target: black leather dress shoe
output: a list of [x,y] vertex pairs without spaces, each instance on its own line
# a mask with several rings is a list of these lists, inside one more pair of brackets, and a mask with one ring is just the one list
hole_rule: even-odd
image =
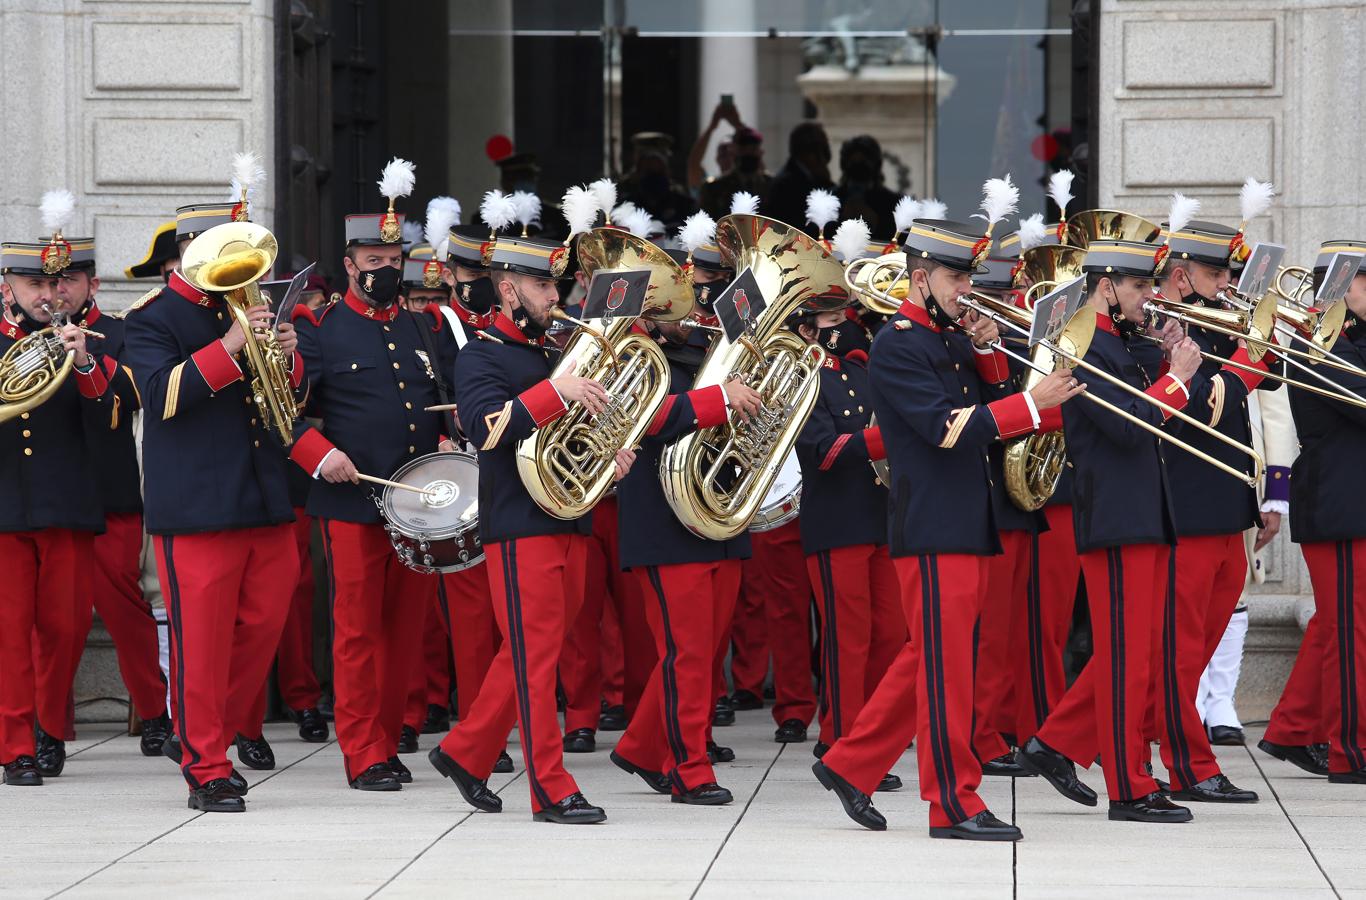
[[608,706],[601,712],[598,726],[598,730],[606,732],[623,731],[629,725],[624,706],[620,705]]
[[1224,803],[1256,803],[1259,798],[1255,791],[1237,788],[1224,774],[1220,773],[1184,789],[1172,791],[1169,796],[1177,800]]
[[1020,841],[1023,836],[1021,830],[1016,826],[999,820],[987,809],[976,815],[950,826],[944,827],[930,827],[929,832],[931,838],[970,840],[977,841]]
[[501,752],[492,769],[492,773],[505,774],[509,774],[515,771],[513,760],[505,749]]
[[778,743],[798,743],[807,741],[807,726],[798,719],[787,719],[776,729],[774,740]]
[[402,762],[398,756],[393,756],[386,762],[389,768],[401,784],[411,784],[413,781],[413,776],[411,770]]
[[818,760],[811,769],[818,780],[825,789],[834,792],[839,799],[847,815],[855,822],[865,828],[876,831],[885,831],[887,823],[881,813],[874,808],[870,797],[859,790]]
[[183,752],[181,743],[178,737],[172,732],[169,738],[163,743],[161,754],[178,765],[182,763]]
[[244,797],[229,782],[229,778],[218,778],[210,781],[199,788],[190,790],[187,804],[188,808],[206,812],[225,813],[243,813],[246,807]]
[[1330,772],[1328,775],[1328,782],[1338,784],[1366,784],[1366,769],[1360,769],[1349,772],[1335,773]]
[[1027,777],[1032,774],[1024,769],[1015,759],[1012,753],[1007,752],[998,757],[982,762],[982,775],[987,776],[1012,777]]
[[402,785],[398,777],[390,767],[388,762],[372,764],[350,781],[350,787],[357,790],[379,792],[401,791]]
[[731,747],[716,744],[714,741],[707,741],[707,748],[708,757],[712,763],[724,763],[733,762],[736,757],[734,751]]
[[35,733],[35,755],[38,771],[45,777],[56,777],[61,775],[66,761],[65,743],[55,738],[38,728]]
[[581,728],[565,733],[563,740],[563,751],[569,753],[589,753],[594,752],[596,748],[594,730],[586,728]]
[[613,750],[609,755],[611,762],[619,768],[627,773],[639,776],[652,791],[661,794],[670,794],[672,790],[672,784],[668,776],[662,773],[642,768],[630,762]]
[[172,726],[168,715],[165,713],[155,718],[141,720],[140,739],[140,753],[148,758],[162,755],[164,745],[172,733]]
[[311,707],[296,712],[296,718],[300,739],[306,742],[315,743],[324,743],[330,738],[330,731],[327,721],[316,707]]
[[233,789],[237,790],[240,795],[244,797],[249,793],[249,784],[245,778],[234,767],[226,780]]
[[408,754],[418,752],[419,748],[419,741],[417,729],[406,724],[401,727],[400,736],[397,745],[397,752],[401,754]]
[[729,790],[714,782],[702,784],[681,793],[671,793],[671,802],[692,805],[704,805],[708,806],[723,805],[733,801],[733,796]]
[[1213,726],[1208,729],[1209,740],[1212,745],[1227,746],[1245,746],[1245,737],[1243,729],[1229,726]]
[[739,711],[758,710],[764,707],[763,699],[748,690],[740,689],[730,696],[730,707],[734,710]]
[[725,697],[721,697],[717,701],[714,709],[712,721],[713,726],[718,727],[733,726],[736,718],[735,711],[730,707],[729,699]]
[[893,792],[899,790],[903,787],[903,783],[899,776],[892,773],[887,773],[883,778],[875,790],[878,792]]
[[43,782],[43,777],[37,766],[36,759],[32,756],[22,755],[3,765],[3,784],[15,786],[41,786]]
[[252,769],[265,771],[274,769],[277,764],[271,747],[263,735],[256,739],[251,739],[238,734],[235,739],[235,744],[238,754],[239,760]]
[[1080,804],[1093,807],[1098,805],[1098,795],[1078,778],[1074,764],[1065,756],[1049,747],[1035,736],[1030,738],[1016,753],[1016,760],[1024,771],[1044,778],[1062,795]]
[[1109,805],[1108,818],[1113,821],[1129,821],[1155,823],[1181,823],[1191,821],[1193,817],[1189,809],[1175,804],[1160,793],[1155,792],[1145,797],[1129,801],[1110,801]]
[[581,793],[574,792],[553,805],[533,813],[533,821],[561,824],[596,824],[605,821],[607,817],[604,810],[589,803]]
[[444,734],[450,730],[451,724],[449,710],[436,704],[428,704],[427,711],[421,730],[421,734]]
[[438,772],[454,782],[462,796],[469,805],[486,812],[497,813],[502,812],[502,800],[488,788],[486,782],[475,777],[462,767],[438,745],[428,753],[428,760]]
[[812,755],[817,759],[822,759],[825,754],[829,749],[829,745],[818,740],[813,746],[812,751]]
[[1316,753],[1313,745],[1281,745],[1262,739],[1258,744],[1259,749],[1275,758],[1292,764],[1307,772],[1317,775],[1329,775],[1326,760]]

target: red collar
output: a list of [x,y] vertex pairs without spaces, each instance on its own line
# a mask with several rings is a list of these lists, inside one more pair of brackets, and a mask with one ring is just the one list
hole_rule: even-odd
[[866,367],[868,360],[868,356],[866,352],[861,350],[854,350],[844,355],[844,359],[848,362],[861,365]]
[[1117,337],[1120,335],[1119,329],[1114,321],[1109,314],[1096,312],[1098,330],[1103,331]]
[[0,334],[13,340],[19,340],[28,335],[21,327],[11,321],[7,318],[0,318]]
[[530,346],[543,347],[544,336],[533,341],[526,336],[517,326],[513,320],[505,315],[500,310],[493,313],[491,327],[504,336],[514,342]]
[[822,364],[823,368],[838,372],[841,368],[840,358],[832,354],[827,354]]
[[353,311],[365,318],[385,322],[391,322],[397,317],[400,305],[396,302],[382,309],[376,309],[355,296],[348,286],[344,299],[345,304]]
[[471,311],[456,299],[452,298],[452,307],[456,310],[463,322],[478,330],[488,329],[492,324],[496,314],[492,311],[486,315],[481,316]]
[[916,324],[922,325],[937,333],[941,331],[940,327],[933,322],[926,309],[908,300],[903,300],[898,310],[899,313]]
[[182,298],[202,307],[210,307],[216,305],[219,301],[215,298],[197,289],[184,278],[178,270],[172,272],[167,285],[172,291]]
[[93,326],[102,315],[95,301],[92,299],[86,312],[78,324],[84,326]]

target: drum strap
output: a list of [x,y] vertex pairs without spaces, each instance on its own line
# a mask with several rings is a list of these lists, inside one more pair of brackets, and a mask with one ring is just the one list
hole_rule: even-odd
[[[451,396],[452,386],[447,383],[443,364],[431,329],[426,323],[426,315],[421,316],[407,311],[431,361],[434,381],[440,403],[446,405],[452,403]],[[458,428],[454,412],[446,411],[442,414],[450,439],[463,444],[463,436]],[[442,324],[446,327],[450,327],[443,317]]]

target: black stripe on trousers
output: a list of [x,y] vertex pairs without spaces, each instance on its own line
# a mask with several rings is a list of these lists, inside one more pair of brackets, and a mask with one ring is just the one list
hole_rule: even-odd
[[202,761],[202,756],[190,741],[185,724],[186,719],[183,629],[181,614],[181,598],[173,553],[173,535],[160,536],[166,567],[166,578],[169,590],[166,604],[170,629],[169,634],[173,642],[175,674],[176,707],[177,715],[176,729],[181,740],[183,757],[182,774],[191,787],[197,789],[202,786],[191,772],[191,767]]
[[647,576],[658,600],[661,617],[661,624],[666,653],[661,660],[661,683],[664,700],[664,721],[666,736],[675,765],[669,775],[671,781],[680,792],[689,790],[677,774],[677,767],[689,760],[678,714],[679,700],[676,665],[677,649],[669,616],[667,600],[657,566],[646,566]]
[[1043,642],[1042,602],[1040,585],[1039,534],[1031,534],[1030,559],[1030,569],[1027,588],[1027,619],[1030,686],[1036,729],[1042,726],[1049,712]]
[[1166,739],[1169,743],[1175,778],[1180,781],[1183,787],[1191,787],[1197,780],[1191,766],[1189,741],[1184,730],[1180,710],[1182,700],[1181,687],[1178,680],[1176,639],[1178,626],[1177,615],[1177,598],[1175,586],[1175,573],[1178,548],[1172,548],[1169,557],[1167,587],[1165,595],[1162,642],[1162,663],[1166,734]]
[[437,574],[437,593],[439,609],[442,615],[447,632],[449,637],[451,627],[451,622],[448,599],[444,581],[444,576]]
[[937,563],[937,555],[923,555],[919,557],[922,585],[922,620],[923,642],[922,663],[925,668],[927,686],[925,699],[930,728],[929,744],[939,786],[941,804],[950,818],[957,824],[968,817],[956,798],[956,779],[948,740],[944,690],[942,680],[944,674]]
[[523,629],[520,588],[517,576],[517,539],[504,542],[503,569],[512,668],[526,768],[531,789],[542,808],[551,807],[553,803],[538,778],[535,767],[528,678],[526,664],[526,647]]
[[1109,586],[1110,640],[1112,695],[1111,700],[1113,757],[1117,781],[1124,795],[1114,800],[1132,800],[1134,792],[1128,768],[1126,737],[1126,709],[1127,663],[1125,649],[1123,570],[1122,548],[1116,547],[1106,549]]
[[822,601],[825,613],[825,645],[822,649],[826,671],[824,682],[834,739],[839,739],[843,734],[841,722],[842,706],[840,695],[840,682],[836,593],[830,551],[818,551],[817,558],[822,590]]
[[336,584],[333,560],[332,543],[330,533],[330,520],[324,518],[320,519],[327,578],[329,644],[335,649],[335,617],[334,613],[336,589]]
[[1340,740],[1352,770],[1366,769],[1366,759],[1357,741],[1359,717],[1356,686],[1354,580],[1354,572],[1351,540],[1335,542],[1337,569],[1337,631],[1341,709]]

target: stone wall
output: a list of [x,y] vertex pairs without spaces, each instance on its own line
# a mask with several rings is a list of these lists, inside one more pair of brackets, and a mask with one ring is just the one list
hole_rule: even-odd
[[[1249,225],[1248,238],[1286,244],[1288,263],[1308,263],[1322,240],[1362,235],[1366,228],[1366,145],[1363,141],[1362,69],[1354,63],[1366,48],[1366,6],[1314,0],[1103,0],[1100,5],[1099,146],[1092,158],[1098,160],[1101,205],[1158,218],[1164,215],[1170,193],[1176,189],[1203,200],[1201,217],[1236,225],[1238,188],[1248,175],[1276,183],[1279,198],[1269,215]],[[1273,547],[1267,582],[1250,590],[1251,623],[1238,706],[1244,718],[1265,718],[1278,695],[1312,603],[1310,584],[1297,548],[1282,535]]]

